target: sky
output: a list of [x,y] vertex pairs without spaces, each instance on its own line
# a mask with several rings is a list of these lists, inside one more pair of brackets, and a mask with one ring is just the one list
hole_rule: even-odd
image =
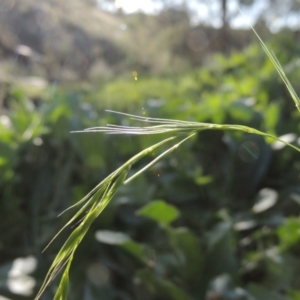
[[117,8],[121,6],[126,13],[131,13],[137,11],[142,11],[146,13],[154,13],[158,10],[161,9],[161,5],[160,5],[156,3],[151,0],[144,0],[140,1],[130,0],[115,0],[115,5]]
[[[174,7],[187,3],[192,14],[191,21],[192,24],[197,24],[200,22],[217,27],[221,27],[220,10],[220,1],[208,1],[186,0],[174,0],[170,1]],[[253,5],[249,8],[241,7],[243,13],[238,12],[238,0],[228,0],[228,15],[234,14],[236,16],[231,23],[232,28],[246,28],[254,24],[259,14],[267,8],[270,0],[255,0]],[[163,7],[160,1],[146,0],[142,0],[138,1],[134,0],[116,0],[106,5],[105,9],[112,11],[116,10],[116,8],[121,8],[126,13],[131,13],[139,11],[150,14],[158,13]],[[278,18],[271,23],[271,30],[276,31],[284,25],[289,25],[294,27],[300,23],[300,16],[289,15],[288,20],[287,17]],[[205,4],[204,2],[208,3],[210,4]],[[291,1],[283,0],[289,2]]]
[[156,13],[163,7],[160,5],[155,4],[152,0],[142,0],[138,1],[134,0],[115,0],[114,3],[102,3],[99,1],[101,4],[101,7],[110,11],[115,11],[116,8],[122,8],[125,13],[131,13],[135,12],[140,11],[147,13]]
[[[211,15],[214,14],[219,15],[219,11],[220,9],[218,1],[211,1],[211,5],[204,4],[203,2],[195,0],[183,1],[185,0],[173,0],[169,2],[172,2],[173,6],[180,5],[187,1],[191,11],[196,12],[192,19],[192,23],[197,23],[200,21],[210,20],[213,26],[217,27],[221,26],[221,20],[218,20],[218,18],[212,18]],[[121,8],[126,13],[131,13],[141,11],[145,13],[154,14],[160,11],[163,6],[158,2],[151,0],[142,0],[138,1],[134,0],[115,0],[114,3],[104,5],[106,9],[113,11],[117,8]],[[256,17],[257,13],[263,8],[265,1],[258,0],[251,10],[252,11],[247,10],[246,14],[241,16],[237,18],[233,25],[235,27],[241,27],[246,26],[247,23],[253,23],[253,18]],[[229,11],[237,11],[237,0],[229,0]]]

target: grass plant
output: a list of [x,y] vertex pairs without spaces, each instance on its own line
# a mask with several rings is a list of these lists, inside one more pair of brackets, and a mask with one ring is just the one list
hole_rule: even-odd
[[[78,132],[83,133],[91,133],[100,132],[108,134],[118,134],[147,135],[171,133],[174,136],[164,139],[158,143],[151,146],[137,154],[108,176],[80,201],[68,209],[78,208],[78,210],[65,226],[60,230],[54,238],[61,233],[62,230],[80,220],[80,222],[72,232],[58,253],[49,270],[42,286],[34,300],[40,299],[44,291],[57,275],[63,270],[62,277],[54,298],[56,300],[67,300],[69,281],[69,272],[75,252],[78,246],[94,221],[109,203],[115,194],[121,186],[127,184],[142,173],[146,171],[161,159],[173,151],[186,141],[194,136],[196,133],[207,130],[215,130],[238,131],[258,135],[280,141],[295,150],[300,152],[299,148],[292,144],[280,139],[275,136],[250,127],[240,125],[220,124],[202,123],[168,119],[151,118],[127,114],[113,111],[108,111],[112,113],[116,113],[140,122],[146,122],[148,126],[133,127],[113,125],[108,125],[104,127],[92,127]],[[287,88],[299,112],[300,110],[300,100],[285,74],[283,69],[276,57],[266,46],[254,29],[253,29],[259,40],[264,50],[272,62]],[[174,142],[173,144],[139,171],[130,177],[128,177],[129,172],[133,165],[162,145]]]

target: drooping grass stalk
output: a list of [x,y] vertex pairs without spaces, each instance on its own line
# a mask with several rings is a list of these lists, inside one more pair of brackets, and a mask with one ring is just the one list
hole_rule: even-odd
[[127,114],[110,110],[110,112],[127,116],[132,119],[137,120],[143,122],[152,123],[156,123],[160,125],[140,127],[119,126],[115,125],[108,125],[104,127],[98,127],[88,128],[82,131],[75,131],[78,133],[99,132],[103,132],[109,134],[118,134],[141,135],[150,135],[168,133],[173,133],[180,134],[184,133],[191,134],[206,130],[213,130],[236,131],[259,135],[280,141],[286,145],[291,147],[297,151],[300,151],[299,148],[277,137],[272,135],[247,126],[242,125],[220,124],[206,123],[175,120],[173,119],[164,119],[152,118]]
[[293,100],[298,111],[300,112],[300,100],[298,96],[290,82],[285,74],[284,70],[274,53],[269,50],[258,34],[255,30],[256,29],[252,28],[254,32],[258,38],[260,42],[263,49],[266,53],[273,64],[277,71],[287,88]]
[[[64,267],[65,269],[55,296],[54,300],[63,300],[67,299],[67,288],[69,281],[69,271],[74,254],[78,246],[82,240],[90,226],[103,210],[110,201],[119,188],[124,183],[131,166],[147,155],[153,152],[154,150],[162,145],[175,139],[177,137],[170,137],[154,145],[145,149],[130,159],[119,168],[108,176],[80,201],[68,209],[80,207],[74,215],[55,236],[50,243],[67,227],[76,221],[81,218],[79,225],[75,228],[60,250],[49,269],[45,279],[35,299],[35,300],[39,299],[46,288]],[[192,134],[177,144],[179,145],[187,139],[187,138],[192,137]],[[144,168],[145,170],[151,166],[151,163]]]
[[[170,133],[177,135],[166,139],[142,151],[127,161],[119,168],[108,176],[80,201],[68,209],[79,207],[78,211],[74,215],[67,223],[57,234],[54,238],[61,233],[61,231],[81,218],[79,225],[75,228],[66,241],[57,255],[50,268],[47,274],[43,284],[35,299],[39,299],[46,288],[63,268],[64,271],[54,299],[57,300],[67,300],[69,280],[69,272],[75,251],[93,222],[100,214],[110,201],[121,186],[128,183],[147,170],[159,160],[173,151],[177,148],[184,142],[199,132],[206,130],[222,130],[237,131],[259,135],[277,140],[294,149],[300,152],[298,147],[267,133],[258,130],[250,127],[239,125],[202,123],[169,119],[151,118],[136,116],[118,112],[110,111],[111,112],[121,114],[134,120],[149,123],[154,125],[142,127],[136,127],[112,125],[108,125],[104,127],[95,127],[86,129],[78,132],[88,133],[97,132],[102,132],[110,134],[124,134],[147,135]],[[170,147],[138,172],[126,179],[129,171],[134,164],[157,148],[181,136],[183,133],[186,137]],[[282,67],[273,53],[268,49],[254,29],[253,29],[259,40],[264,50],[274,65],[276,69],[289,91],[294,101],[299,112],[300,112],[300,100],[285,74]]]
[[[249,25],[257,37],[263,49],[273,64],[278,73],[286,86],[293,100],[298,111],[300,112],[300,99],[294,89],[287,77],[281,65],[273,51],[270,51],[257,32],[251,24],[249,22]],[[243,15],[243,13],[240,8],[239,10],[242,15]]]

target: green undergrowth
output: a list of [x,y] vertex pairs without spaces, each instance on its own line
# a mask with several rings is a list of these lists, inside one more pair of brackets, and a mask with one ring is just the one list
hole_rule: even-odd
[[[220,97],[210,92],[209,97],[204,90],[201,96],[204,100],[199,103],[200,115],[201,120],[201,110],[205,110],[206,116],[221,123],[217,124],[212,123],[145,117],[123,114],[129,118],[146,123],[148,125],[135,127],[124,125],[112,125],[89,128],[76,133],[86,133],[103,132],[108,134],[149,135],[170,133],[174,136],[166,139],[143,150],[125,163],[107,177],[80,201],[68,209],[78,208],[78,211],[62,229],[59,233],[79,218],[79,223],[69,236],[53,262],[42,286],[35,299],[39,299],[45,289],[58,274],[63,269],[63,274],[54,298],[60,300],[67,299],[69,282],[69,271],[76,250],[92,224],[111,200],[120,187],[127,184],[175,150],[184,142],[203,131],[211,130],[234,131],[263,136],[271,140],[275,140],[300,152],[300,148],[286,141],[248,126],[229,124],[222,124],[226,118],[216,111],[218,110],[226,112],[228,105],[232,105],[231,97],[239,95],[243,97],[254,83],[254,80],[240,82],[240,88],[236,87],[233,79],[229,75],[223,84],[224,94]],[[139,211],[139,214],[161,223],[172,245],[179,264],[183,263],[181,253],[176,253],[179,248],[180,238],[177,231],[169,227],[170,223],[178,217],[179,213],[175,207],[169,206],[163,202],[153,202]],[[109,84],[103,92],[111,95],[112,103],[119,103],[121,97],[126,103],[129,91],[133,101],[138,101],[140,93],[149,101],[160,101],[159,97],[165,98],[164,95],[156,94],[156,87],[160,88],[161,81],[150,80],[145,82],[139,82],[139,93],[122,81],[115,89],[118,93],[113,94]],[[148,271],[144,270],[139,275],[142,279],[146,277],[149,285],[159,290],[163,289],[169,299],[196,299],[169,281],[159,280]],[[288,90],[298,110],[300,111],[300,100],[286,76],[285,72],[276,57],[257,36],[263,48]],[[184,137],[161,153],[133,175],[128,176],[129,172],[140,159],[156,151],[159,146],[175,139],[179,135]],[[276,201],[271,191],[265,189],[264,195],[270,196],[267,201],[259,203],[253,207],[253,212],[259,212]],[[237,114],[245,119],[248,117],[245,108],[245,114],[243,115],[243,103],[247,107],[247,100],[251,105],[251,99],[241,99]],[[166,94],[172,94],[172,84],[168,80],[164,84]],[[250,286],[249,292],[242,291],[244,299],[250,299],[252,290],[256,290]],[[255,149],[246,146],[245,150],[251,157],[256,155]],[[143,252],[137,244],[134,254],[139,254]],[[228,231],[226,224],[226,216],[224,216],[223,230]],[[197,247],[195,240],[191,248]],[[207,106],[211,106],[211,110],[207,112]],[[273,114],[269,113],[269,118],[273,118]],[[192,235],[186,238],[195,239]],[[236,60],[244,60],[240,56]],[[219,114],[218,119],[213,115]],[[135,250],[132,246],[129,251]],[[199,272],[195,268],[194,272]],[[267,122],[273,123],[268,119]]]
[[[37,270],[31,275],[42,289],[35,294],[42,299],[65,299],[209,299],[221,297],[225,299],[299,299],[299,205],[300,187],[298,181],[299,169],[299,115],[296,109],[299,72],[295,58],[278,53],[284,72],[273,55],[268,59],[259,45],[252,45],[242,53],[237,52],[228,57],[217,55],[211,64],[205,68],[174,76],[148,77],[139,74],[136,81],[131,74],[95,88],[69,91],[53,84],[33,98],[18,86],[10,88],[7,112],[1,116],[0,147],[1,191],[4,196],[1,210],[7,212],[1,216],[0,274],[7,274],[4,284],[8,277],[6,262],[24,254],[17,252],[26,241],[27,253],[33,253],[38,262]],[[49,272],[43,285],[41,280],[52,261]],[[53,237],[57,237],[41,256],[40,254]],[[296,92],[290,87],[284,73],[290,78]],[[283,78],[283,83],[275,70],[274,64]],[[107,109],[123,113],[104,112]],[[270,48],[280,44],[272,42]]]

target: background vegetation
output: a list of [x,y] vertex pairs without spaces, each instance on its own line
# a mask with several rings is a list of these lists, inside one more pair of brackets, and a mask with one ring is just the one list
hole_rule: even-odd
[[[0,1],[0,53],[1,57],[0,80],[0,192],[0,299],[32,299],[39,287],[51,262],[68,233],[63,233],[44,254],[43,249],[69,217],[69,212],[57,218],[58,214],[79,200],[107,175],[159,137],[116,136],[96,134],[70,134],[70,131],[112,123],[125,125],[133,121],[104,112],[109,109],[147,116],[197,121],[247,125],[279,136],[299,146],[299,116],[284,85],[250,30],[232,30],[228,19],[219,30],[204,24],[191,25],[189,10],[168,5],[157,16],[138,13],[127,15],[121,11],[109,12],[98,9],[93,1]],[[78,250],[71,272],[70,299],[208,299],[273,299],[277,300],[300,299],[300,234],[299,153],[272,141],[246,134],[211,131],[201,133],[119,192],[88,233]],[[258,30],[281,62],[293,86],[299,94],[299,30],[284,28],[272,34],[267,21],[260,17],[257,21]],[[52,299],[57,285],[55,281],[41,299]],[[224,45],[224,25],[228,41]]]

